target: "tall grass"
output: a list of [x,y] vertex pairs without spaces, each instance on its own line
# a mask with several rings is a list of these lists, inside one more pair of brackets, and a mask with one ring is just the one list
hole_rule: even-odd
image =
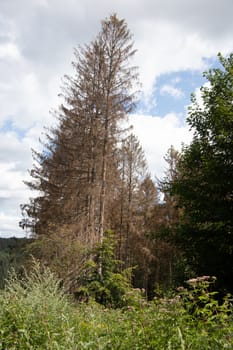
[[205,291],[201,285],[195,285],[194,289],[182,291],[182,295],[169,299],[156,299],[148,303],[139,303],[123,308],[113,309],[102,306],[92,301],[87,304],[76,304],[67,298],[61,289],[59,281],[47,268],[43,269],[35,261],[31,272],[20,279],[13,273],[8,280],[6,288],[0,294],[0,350],[49,350],[60,349],[73,350],[86,349],[95,350],[108,349],[133,350],[156,349],[173,350],[177,349],[184,350],[202,350],[233,349],[233,322],[231,314],[231,305],[229,300],[222,304],[217,304],[213,294],[208,292],[205,284]]
[[74,332],[71,324],[72,318],[71,316],[72,310],[65,296],[59,287],[59,282],[50,271],[46,267],[42,272],[39,263],[34,262],[32,269],[30,274],[25,274],[24,278],[20,280],[13,271],[7,282],[5,290],[1,293],[0,298],[0,349],[24,350],[29,349],[72,349],[74,338]]

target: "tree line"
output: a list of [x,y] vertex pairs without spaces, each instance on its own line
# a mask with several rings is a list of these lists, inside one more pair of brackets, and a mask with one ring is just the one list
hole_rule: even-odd
[[186,278],[200,274],[216,275],[222,288],[232,289],[232,246],[232,221],[233,113],[232,105],[233,89],[233,55],[227,58],[219,57],[224,69],[213,69],[205,74],[210,86],[202,88],[202,104],[193,96],[187,120],[194,133],[193,141],[179,153],[171,146],[166,155],[167,169],[164,178],[155,183],[148,170],[145,156],[139,141],[130,128],[125,127],[127,118],[136,106],[139,85],[137,67],[130,65],[135,52],[132,36],[125,21],[113,14],[102,22],[101,30],[94,41],[75,50],[74,76],[66,76],[62,95],[64,103],[54,113],[58,125],[48,129],[42,142],[43,148],[42,152],[33,151],[34,165],[30,172],[32,180],[26,183],[37,194],[27,203],[22,205],[22,219],[20,225],[31,232],[30,252],[46,264],[59,275],[67,291],[76,292],[92,267],[90,261],[95,261],[98,278],[102,280],[106,266],[106,250],[98,248],[106,245],[105,236],[111,236],[110,255],[112,260],[121,262],[113,265],[122,273],[131,267],[131,279],[134,286],[145,289],[148,296],[153,296],[156,290],[166,290],[180,284]]

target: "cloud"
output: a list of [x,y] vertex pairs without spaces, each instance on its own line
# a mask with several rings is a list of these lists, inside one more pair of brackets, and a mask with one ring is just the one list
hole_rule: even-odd
[[[12,0],[0,4],[0,11],[11,24],[11,33],[15,38],[15,42],[25,60],[31,64],[31,72],[41,79],[49,81],[57,74],[60,78],[63,74],[71,72],[70,64],[73,48],[80,44],[86,43],[93,39],[100,27],[99,22],[114,11],[126,19],[134,35],[135,45],[138,50],[136,62],[140,68],[142,82],[146,93],[150,92],[156,78],[161,74],[182,69],[204,69],[205,65],[203,57],[211,57],[219,51],[224,52],[232,46],[232,38],[233,24],[230,16],[233,5],[231,0],[225,0],[224,6],[216,0],[211,2],[211,17],[209,10],[209,0],[199,0],[192,3],[182,0],[176,0],[172,2],[168,0],[138,0],[137,2],[130,0],[125,1],[114,0],[110,2],[106,0],[99,1],[98,6],[94,7],[91,0],[81,1],[67,0],[64,5],[64,0],[36,1],[21,0],[20,3]],[[56,87],[58,93],[59,83],[58,81]]]
[[42,79],[40,75],[33,71],[29,64],[27,67],[26,62],[22,61],[16,66],[9,63],[1,65],[2,69],[2,79],[0,85],[0,102],[1,106],[0,117],[0,128],[7,120],[11,120],[14,126],[19,129],[25,130],[39,123],[42,125],[50,125],[51,121],[51,117],[49,114],[49,109],[53,107],[58,106],[59,102],[58,97],[58,82],[60,81],[60,77],[52,77],[47,81]]
[[183,91],[180,89],[172,85],[166,84],[164,84],[160,89],[160,93],[161,95],[165,95],[167,94],[175,98],[179,98],[178,99],[183,97],[184,95]]
[[23,183],[23,178],[26,178],[25,173],[22,171],[16,170],[15,163],[2,163],[1,161],[0,166],[0,209],[0,231],[1,235],[7,235],[22,236],[24,235],[23,231],[19,228],[18,224],[21,218],[20,206],[18,205],[27,201],[30,194],[26,187]]
[[16,225],[15,221],[16,219],[15,215],[11,215],[3,213],[0,212],[0,221],[1,233],[1,237],[9,237],[9,232],[14,233],[12,234],[16,237],[21,237],[25,236],[23,233],[18,230],[16,232]]
[[159,116],[133,114],[135,115],[130,116],[129,122],[133,125],[134,129],[133,131],[138,137],[145,152],[149,167],[152,175],[161,178],[165,172],[166,163],[163,158],[172,144],[177,150],[181,150],[182,143],[189,144],[192,138],[192,134],[189,130],[188,126],[183,124],[180,120],[179,116],[174,113],[169,113],[163,117]]
[[29,129],[25,134],[24,137],[20,137],[15,131],[1,132],[0,135],[0,213],[0,234],[5,236],[9,235],[20,236],[26,235],[19,226],[18,224],[21,219],[21,215],[20,204],[27,203],[32,194],[22,181],[31,179],[26,171],[32,167],[31,147],[38,148],[38,136],[41,130],[36,127]]
[[16,60],[16,61],[20,59],[20,53],[16,45],[12,43],[8,43],[4,44],[0,44],[0,59],[9,59]]

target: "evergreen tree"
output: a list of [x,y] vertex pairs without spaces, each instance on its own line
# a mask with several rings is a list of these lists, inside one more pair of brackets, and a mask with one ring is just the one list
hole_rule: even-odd
[[114,161],[118,140],[124,130],[120,125],[134,106],[135,98],[132,88],[137,80],[137,73],[134,67],[129,67],[129,60],[134,54],[132,37],[124,20],[120,20],[114,15],[102,22],[102,28],[96,39],[91,44],[74,51],[76,60],[73,64],[75,71],[75,77],[66,77],[66,83],[63,94],[65,102],[57,114],[59,121],[58,127],[48,131],[47,140],[44,144],[46,150],[41,153],[34,152],[35,164],[31,171],[32,181],[27,184],[31,189],[39,191],[39,195],[31,199],[29,204],[22,206],[24,217],[20,225],[30,228],[35,235],[48,234],[50,226],[53,231],[57,226],[68,225],[75,225],[78,238],[89,243],[102,240],[104,229],[108,228],[106,222],[107,200],[111,197],[113,178],[116,173],[116,165]]

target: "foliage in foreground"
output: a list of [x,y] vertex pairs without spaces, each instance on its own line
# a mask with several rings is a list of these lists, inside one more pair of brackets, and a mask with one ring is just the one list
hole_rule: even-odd
[[45,268],[41,273],[41,267],[35,263],[32,270],[21,282],[13,273],[9,279],[5,290],[0,293],[0,350],[57,349],[141,349],[233,349],[233,321],[230,312],[231,306],[228,298],[221,306],[214,298],[213,292],[209,292],[209,284],[208,279],[202,278],[191,280],[189,290],[182,290],[182,294],[170,299],[157,299],[149,303],[144,303],[120,309],[108,309],[94,302],[86,304],[72,304],[59,288],[59,282],[49,270]]

